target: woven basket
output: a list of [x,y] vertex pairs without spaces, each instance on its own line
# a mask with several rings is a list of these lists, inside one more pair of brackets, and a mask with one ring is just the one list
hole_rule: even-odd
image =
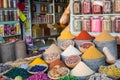
[[101,65],[105,65],[105,57],[103,57],[103,58],[91,60],[87,59],[82,59],[84,63],[88,66],[89,66],[89,69],[90,67],[93,71],[97,72],[99,68]]

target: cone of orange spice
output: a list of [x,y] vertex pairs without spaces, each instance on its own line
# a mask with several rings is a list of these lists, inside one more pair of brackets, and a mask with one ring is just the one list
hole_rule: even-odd
[[76,40],[92,40],[93,38],[86,30],[82,30],[79,35],[74,39]]

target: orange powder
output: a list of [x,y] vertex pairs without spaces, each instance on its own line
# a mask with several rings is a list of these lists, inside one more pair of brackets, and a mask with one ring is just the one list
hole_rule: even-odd
[[82,30],[79,35],[74,39],[77,40],[92,40],[94,38],[87,32],[88,31]]

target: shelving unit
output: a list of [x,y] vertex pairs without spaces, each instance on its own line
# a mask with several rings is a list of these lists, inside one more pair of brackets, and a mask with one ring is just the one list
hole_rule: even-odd
[[19,12],[17,6],[12,4],[17,4],[17,0],[15,0],[16,3],[11,2],[11,4],[10,2],[8,6],[8,3],[3,3],[3,4],[0,9],[0,37],[4,37],[2,38],[7,42],[9,42],[9,40],[14,39],[12,38],[17,39],[21,39],[22,34],[21,33],[21,29],[18,17]]
[[[112,32],[110,32],[111,35],[116,36],[120,36],[120,32],[115,32],[114,29],[115,28],[114,25],[114,21],[116,16],[119,16],[120,18],[120,13],[118,13],[114,12],[114,7],[115,7],[114,2],[114,0],[110,0],[112,1],[112,5],[111,10],[113,10],[111,13],[107,13],[97,14],[94,13],[93,15],[93,12],[88,14],[84,14],[83,11],[83,5],[84,7],[83,2],[85,0],[70,0],[70,13],[71,11],[70,18],[70,25],[71,25],[70,29],[71,33],[76,34],[74,35],[78,35],[82,29],[83,25],[82,24],[83,18],[88,17],[89,17],[92,22],[92,18],[95,16],[99,16],[101,19],[102,21],[104,16],[109,16],[111,20],[111,24],[112,28],[111,27],[112,31],[111,29]],[[74,12],[74,5],[73,5],[75,1],[79,1],[80,3],[80,7],[79,7],[81,12],[78,14],[74,14],[73,10]],[[75,31],[74,29],[75,29],[74,21],[78,18],[80,19],[78,20],[80,23],[79,27],[77,28],[80,29]],[[95,36],[99,34],[101,32],[93,32],[91,31],[89,32],[90,34]],[[92,2],[91,3],[92,7],[91,6],[91,10],[93,10],[93,6],[92,3],[93,3],[92,1],[93,1],[95,0],[90,1]],[[102,5],[104,3],[102,0]],[[120,6],[119,4],[118,6]],[[102,7],[103,9],[103,6]]]

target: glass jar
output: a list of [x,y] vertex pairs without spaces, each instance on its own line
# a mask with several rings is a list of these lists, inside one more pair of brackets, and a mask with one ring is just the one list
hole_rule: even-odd
[[0,8],[4,7],[3,6],[3,0],[0,0]]
[[114,22],[114,32],[119,33],[120,33],[120,16],[116,16]]
[[16,0],[12,0],[13,2],[13,8],[17,8],[16,4],[17,6],[17,4]]
[[102,22],[102,30],[107,30],[108,32],[112,32],[112,22],[109,16],[104,16]]
[[93,3],[93,7],[92,5],[93,11],[92,9],[93,14],[102,14],[103,12],[103,4],[102,0],[94,0]]
[[82,23],[82,21],[80,17],[75,17],[73,23],[74,29],[73,30],[77,32],[81,31]]
[[8,10],[4,10],[4,19],[5,21],[9,21],[9,17]]
[[12,8],[13,6],[12,0],[8,0],[8,8]]
[[15,21],[16,20],[18,19],[17,14],[17,10],[14,10],[13,14],[14,16],[13,15]]
[[116,13],[120,13],[120,0],[114,0],[114,12]]
[[91,1],[89,0],[84,0],[83,5],[83,14],[91,14]]
[[8,0],[3,0],[3,8],[8,8]]
[[110,0],[104,0],[103,7],[103,13],[106,14],[112,13],[112,9],[113,11],[112,6],[112,1]]
[[0,10],[0,21],[4,21],[4,19],[3,10]]
[[76,14],[80,14],[81,12],[81,1],[77,0],[75,2],[74,0],[73,7],[73,13]]
[[89,32],[91,31],[91,21],[90,17],[84,17],[82,21],[82,30],[85,30]]
[[100,17],[98,16],[93,16],[92,21],[92,27],[91,25],[92,29],[91,27],[92,32],[101,32],[102,30],[102,21]]

